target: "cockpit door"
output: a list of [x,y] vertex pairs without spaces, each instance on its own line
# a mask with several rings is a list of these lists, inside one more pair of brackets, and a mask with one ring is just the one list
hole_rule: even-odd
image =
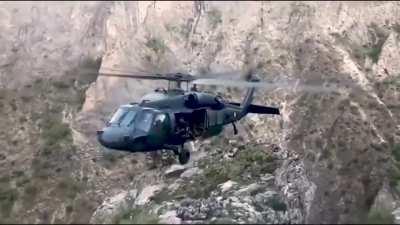
[[154,144],[158,145],[162,144],[168,139],[170,130],[171,128],[170,119],[167,113],[157,113],[154,118],[154,119],[152,123],[151,135],[150,136],[152,144]]

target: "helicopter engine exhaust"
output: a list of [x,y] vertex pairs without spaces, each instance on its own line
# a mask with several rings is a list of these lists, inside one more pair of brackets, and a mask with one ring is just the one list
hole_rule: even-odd
[[199,93],[190,93],[185,96],[185,103],[184,103],[186,107],[194,109],[194,108],[205,107],[210,107],[213,109],[221,109],[224,107],[224,103],[222,102],[221,98],[216,97],[212,97],[208,95],[206,95]]

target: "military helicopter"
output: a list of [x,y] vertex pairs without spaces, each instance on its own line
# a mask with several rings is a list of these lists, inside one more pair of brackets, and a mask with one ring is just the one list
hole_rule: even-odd
[[[185,73],[175,73],[147,75],[138,75],[131,73],[99,73],[99,76],[105,76],[140,79],[161,80],[168,80],[168,89],[158,88],[152,92],[142,97],[141,101],[122,105],[116,111],[103,129],[97,132],[97,139],[102,146],[114,150],[133,152],[147,152],[161,150],[171,150],[177,155],[180,164],[186,164],[190,158],[190,151],[183,146],[186,142],[198,139],[203,140],[221,133],[226,125],[233,125],[234,134],[238,133],[235,123],[250,113],[280,115],[280,108],[252,104],[254,94],[256,87],[276,87],[276,84],[262,82],[251,71],[246,74],[246,80],[236,81],[225,79],[215,79],[215,74],[209,78],[205,76],[196,76]],[[234,86],[247,87],[247,92],[242,102],[231,102],[224,99],[219,95],[197,91],[197,84]],[[186,90],[182,88],[182,83],[186,83]],[[189,82],[194,85],[189,88]]]

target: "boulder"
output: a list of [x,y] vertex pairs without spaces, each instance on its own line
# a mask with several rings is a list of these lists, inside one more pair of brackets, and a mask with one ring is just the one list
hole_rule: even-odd
[[235,195],[252,195],[254,193],[259,191],[264,188],[264,187],[259,184],[255,183],[251,184],[250,185],[235,192]]
[[144,205],[148,202],[150,201],[150,197],[154,196],[157,190],[158,191],[162,189],[163,185],[153,185],[151,186],[147,186],[144,188],[143,188],[141,192],[137,197],[135,201],[135,205]]
[[233,181],[229,180],[228,181],[224,183],[219,185],[220,188],[222,192],[223,193],[229,190],[234,186],[238,184],[237,183]]
[[166,177],[177,177],[182,173],[183,173],[186,168],[182,165],[174,164],[175,165],[171,165],[171,167],[164,172],[166,173],[164,173]]
[[202,172],[202,170],[201,170],[197,167],[193,167],[195,168],[191,168],[183,172],[180,176],[180,178],[189,178],[193,176]]
[[91,218],[90,223],[94,223],[109,224],[113,222],[112,220],[122,211],[129,207],[132,204],[136,197],[137,192],[136,190],[132,190],[130,191],[123,191],[118,194],[108,198],[96,209]]
[[181,224],[182,220],[178,217],[177,216],[176,211],[172,210],[173,211],[168,211],[159,217],[160,219],[159,223],[164,224]]

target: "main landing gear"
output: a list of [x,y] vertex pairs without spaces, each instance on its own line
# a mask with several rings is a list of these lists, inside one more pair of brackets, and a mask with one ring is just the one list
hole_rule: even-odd
[[186,149],[183,147],[181,147],[181,151],[178,154],[178,159],[181,165],[183,165],[187,163],[189,161],[190,157],[190,151]]

